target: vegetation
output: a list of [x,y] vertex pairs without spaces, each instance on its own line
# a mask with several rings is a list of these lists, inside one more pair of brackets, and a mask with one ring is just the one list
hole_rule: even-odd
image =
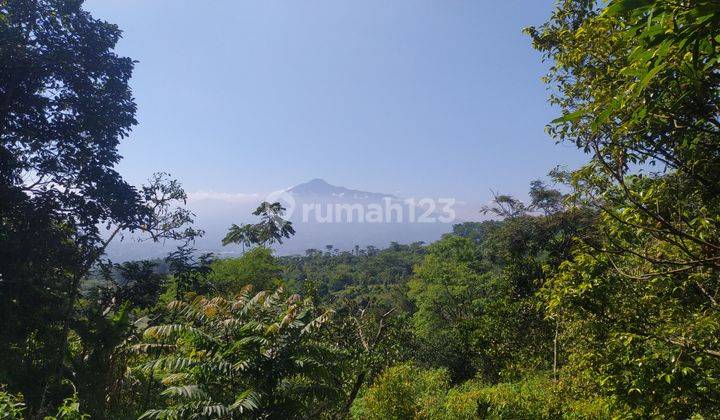
[[[574,171],[554,169],[549,178],[565,186],[558,190],[540,181],[531,182],[528,202],[501,194],[480,211],[493,220],[458,224],[437,243],[390,244],[388,248],[306,250],[305,255],[277,257],[270,248],[296,233],[280,203],[262,203],[254,213],[259,223],[231,227],[222,244],[241,244],[243,255],[228,260],[197,254],[192,241],[203,232],[192,227],[193,215],[183,207],[186,195],[179,183],[162,172],[152,176],[145,187],[133,188],[116,171],[119,143],[135,124],[135,104],[128,84],[134,62],[113,52],[121,30],[92,16],[75,0],[0,1],[0,353],[0,418],[352,418],[384,419],[717,417],[720,404],[720,116],[720,6],[716,1],[622,0],[561,0],[546,25],[526,29],[535,47],[552,63],[546,79],[562,115],[547,126],[552,137],[587,151],[588,163]],[[104,256],[108,244],[124,234],[150,240],[174,239],[181,245],[163,261],[110,262]]]
[[562,264],[548,289],[548,312],[561,321],[570,367],[584,371],[603,392],[611,393],[640,415],[713,415],[719,402],[716,384],[719,366],[718,255],[720,247],[718,177],[718,73],[720,6],[715,2],[627,1],[612,1],[607,8],[599,9],[591,2],[563,1],[548,25],[530,31],[536,47],[555,63],[547,79],[558,91],[550,100],[561,108],[564,114],[550,125],[550,132],[562,141],[569,141],[590,152],[591,158],[585,167],[564,175],[573,188],[571,202],[599,210],[598,237],[575,248],[573,260]]
[[292,222],[286,220],[282,218],[286,209],[278,203],[274,203],[262,202],[258,208],[252,214],[261,217],[261,221],[255,224],[239,226],[233,223],[222,242],[224,246],[235,242],[243,245],[243,251],[246,246],[261,245],[270,245],[274,243],[282,244],[284,238],[288,238],[295,234],[295,230],[292,226]]
[[142,341],[131,348],[149,360],[139,368],[158,381],[165,388],[160,394],[159,408],[146,411],[143,418],[182,418],[201,413],[208,417],[230,417],[236,414],[250,413],[258,417],[274,417],[299,415],[311,417],[318,407],[326,407],[336,392],[331,361],[339,350],[317,338],[318,331],[329,318],[330,312],[315,313],[311,302],[301,300],[299,295],[288,296],[279,289],[272,294],[262,291],[252,296],[243,291],[231,300],[221,298],[189,297],[190,302],[174,301],[168,305],[170,323],[150,326],[143,331]]

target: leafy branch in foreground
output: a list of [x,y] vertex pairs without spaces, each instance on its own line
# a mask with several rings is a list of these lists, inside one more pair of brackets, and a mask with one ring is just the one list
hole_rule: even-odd
[[142,342],[134,346],[133,350],[147,356],[147,361],[137,368],[159,380],[163,387],[162,406],[146,411],[142,418],[222,418],[242,414],[254,417],[311,415],[317,407],[325,407],[329,401],[339,397],[332,364],[340,350],[320,340],[321,329],[331,316],[331,311],[317,312],[309,300],[304,300],[298,295],[288,295],[282,288],[272,292],[262,291],[252,296],[249,286],[235,298],[216,297],[211,299],[195,295],[189,302],[173,301],[167,306],[169,323],[151,326],[144,331]]

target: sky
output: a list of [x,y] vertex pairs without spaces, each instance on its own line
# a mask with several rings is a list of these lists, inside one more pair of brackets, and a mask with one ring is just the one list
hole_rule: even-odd
[[571,145],[558,145],[543,131],[546,124],[560,113],[547,104],[548,91],[540,80],[547,67],[521,30],[526,26],[543,24],[552,10],[553,0],[433,0],[291,1],[87,0],[85,6],[94,16],[116,24],[125,32],[116,51],[138,61],[131,83],[138,107],[138,124],[119,148],[124,158],[118,169],[128,181],[139,185],[155,171],[165,171],[178,178],[189,192],[200,191],[234,194],[272,191],[317,178],[350,188],[411,196],[449,197],[487,201],[491,190],[518,195],[526,194],[530,180],[542,177],[557,164],[578,167],[586,158]]

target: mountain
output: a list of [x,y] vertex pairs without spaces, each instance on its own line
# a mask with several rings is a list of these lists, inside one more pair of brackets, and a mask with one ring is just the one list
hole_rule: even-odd
[[286,190],[290,194],[306,198],[331,198],[351,200],[375,200],[379,201],[385,198],[397,198],[394,195],[370,192],[346,188],[345,187],[332,185],[320,178],[316,178],[309,181],[292,187]]
[[[343,250],[369,246],[386,247],[392,242],[406,243],[435,241],[451,230],[454,220],[442,222],[438,217],[444,207],[435,200],[432,208],[425,206],[422,199],[413,201],[390,194],[365,191],[332,185],[319,177],[286,189],[267,194],[256,193],[252,194],[201,192],[189,194],[188,208],[195,214],[195,227],[205,230],[205,235],[194,244],[199,252],[211,252],[221,256],[239,255],[240,248],[232,245],[223,247],[221,241],[231,224],[255,223],[258,219],[251,214],[261,201],[279,201],[288,211],[285,217],[292,221],[297,234],[275,249],[282,255],[302,253],[309,248],[324,249],[327,244]],[[175,243],[156,244],[134,241],[127,237],[125,241],[113,243],[107,253],[116,262],[141,258],[160,258],[174,250]]]
[[[402,198],[392,194],[365,191],[333,185],[322,179],[317,178],[284,190],[276,199],[289,210],[286,216],[293,224],[297,233],[277,250],[282,253],[301,253],[310,248],[323,249],[327,244],[343,250],[366,246],[385,247],[391,242],[409,243],[416,242],[432,242],[451,230],[451,224],[438,222],[436,213],[426,212],[427,208],[409,203]],[[416,219],[423,214],[429,217],[420,222]]]

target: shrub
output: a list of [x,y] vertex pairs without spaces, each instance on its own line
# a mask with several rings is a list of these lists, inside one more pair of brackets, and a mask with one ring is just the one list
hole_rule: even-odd
[[25,405],[21,394],[13,394],[6,392],[4,386],[0,386],[0,419],[5,420],[23,419],[23,412],[25,409]]
[[528,377],[518,382],[489,385],[476,381],[470,381],[449,391],[445,400],[444,409],[446,419],[489,418],[525,418],[529,419],[572,418],[590,418],[599,419],[611,417],[609,401],[600,397],[582,398],[578,399],[560,385],[548,378],[543,376]]
[[352,409],[353,418],[364,419],[404,419],[420,417],[426,417],[426,413],[439,403],[449,388],[449,373],[444,369],[423,370],[409,363],[387,368],[378,378],[372,386],[368,388],[362,397],[355,402]]
[[245,252],[242,256],[236,258],[218,259],[211,264],[212,271],[207,278],[220,293],[238,293],[244,286],[249,284],[253,286],[254,290],[264,290],[274,288],[282,274],[281,268],[269,248],[258,247]]
[[370,419],[427,419],[460,420],[477,418],[570,419],[606,419],[619,416],[617,412],[612,412],[613,407],[609,399],[596,396],[585,398],[578,397],[561,384],[543,376],[533,376],[517,382],[489,385],[473,379],[455,387],[450,387],[448,373],[445,369],[423,370],[409,364],[403,364],[386,370],[354,405],[352,413],[355,418]]
[[[0,420],[21,420],[25,418],[24,413],[26,408],[22,394],[12,394],[5,391],[4,385],[0,385]],[[46,416],[44,420],[88,420],[90,416],[81,412],[77,393],[73,384],[73,395],[63,400],[57,411],[56,416]]]

